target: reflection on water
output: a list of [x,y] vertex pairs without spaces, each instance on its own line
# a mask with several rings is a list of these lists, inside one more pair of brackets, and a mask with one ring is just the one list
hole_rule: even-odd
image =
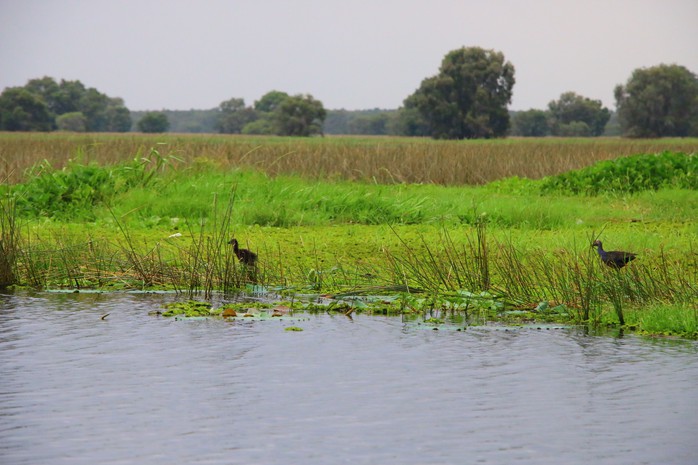
[[170,297],[146,295],[0,295],[0,464],[293,464],[459,464],[463,463],[552,464],[698,464],[698,343],[590,336],[574,330],[499,330],[475,327],[462,332],[426,331],[402,324],[401,318],[317,315],[301,323],[304,332],[284,332],[284,322],[175,321],[146,315]]

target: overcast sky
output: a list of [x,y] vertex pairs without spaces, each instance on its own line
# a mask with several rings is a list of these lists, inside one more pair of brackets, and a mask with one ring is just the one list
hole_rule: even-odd
[[232,97],[243,98],[249,106],[270,90],[311,94],[328,109],[398,108],[425,78],[436,74],[445,54],[466,45],[501,51],[516,69],[512,109],[542,108],[568,90],[598,100],[614,110],[613,90],[616,84],[625,83],[634,69],[664,63],[681,65],[698,74],[698,0],[221,0],[0,0],[0,89],[24,85],[30,79],[44,76],[79,81],[112,97],[122,97],[130,110],[209,109]]

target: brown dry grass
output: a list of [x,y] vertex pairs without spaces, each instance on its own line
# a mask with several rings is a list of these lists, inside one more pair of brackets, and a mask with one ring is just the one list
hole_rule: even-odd
[[0,133],[0,180],[11,183],[22,182],[33,165],[46,161],[56,168],[62,168],[71,159],[84,163],[115,164],[148,155],[153,149],[163,156],[176,155],[187,167],[199,164],[213,164],[225,170],[240,167],[262,170],[270,175],[295,174],[310,178],[362,180],[383,183],[432,183],[448,185],[480,184],[511,176],[537,178],[587,166],[597,161],[642,153],[653,153],[668,150],[690,153],[698,152],[698,139],[662,139],[644,140],[615,138],[569,139],[550,138],[459,141],[435,141],[430,139],[385,137],[348,137],[300,138],[170,134],[154,135],[136,134]]

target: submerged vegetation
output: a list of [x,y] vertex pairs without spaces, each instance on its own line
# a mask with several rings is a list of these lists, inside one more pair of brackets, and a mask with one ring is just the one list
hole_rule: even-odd
[[[436,323],[457,316],[471,323],[485,321],[583,323],[597,326],[614,325],[646,333],[698,337],[698,213],[696,140],[641,141],[659,150],[617,158],[622,142],[633,148],[635,141],[497,141],[484,143],[389,139],[196,139],[170,137],[168,145],[142,146],[149,139],[124,136],[96,145],[74,149],[70,161],[41,159],[10,176],[7,166],[19,166],[19,159],[2,155],[8,181],[2,186],[0,284],[41,288],[170,289],[188,296],[237,293],[250,286],[280,295],[288,309],[411,314]],[[509,165],[499,176],[478,174],[471,184],[449,180],[434,181],[435,174],[462,170],[471,150],[474,164]],[[638,258],[621,270],[604,267],[591,244],[597,238],[614,247],[637,252]],[[48,139],[67,149],[74,135],[0,135],[0,150],[6,155],[18,137],[41,148]],[[260,256],[254,268],[238,262],[229,242],[232,237]],[[520,173],[511,166],[555,162],[557,166]],[[577,160],[578,170],[563,169],[560,160]],[[364,173],[353,172],[357,162],[374,166]],[[323,155],[330,159],[325,167],[311,167]],[[248,163],[232,153],[247,150]],[[664,150],[680,146],[684,152]]]

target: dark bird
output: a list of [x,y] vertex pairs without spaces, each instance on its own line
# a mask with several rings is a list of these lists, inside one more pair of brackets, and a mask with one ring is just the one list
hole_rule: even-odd
[[233,246],[233,250],[239,261],[245,265],[254,266],[257,260],[257,254],[247,249],[243,249],[239,248],[238,240],[234,238],[227,242]]
[[599,255],[603,263],[612,268],[620,269],[636,258],[636,254],[630,252],[616,251],[607,251],[603,250],[602,242],[600,240],[596,240],[592,243],[592,247],[596,247]]

